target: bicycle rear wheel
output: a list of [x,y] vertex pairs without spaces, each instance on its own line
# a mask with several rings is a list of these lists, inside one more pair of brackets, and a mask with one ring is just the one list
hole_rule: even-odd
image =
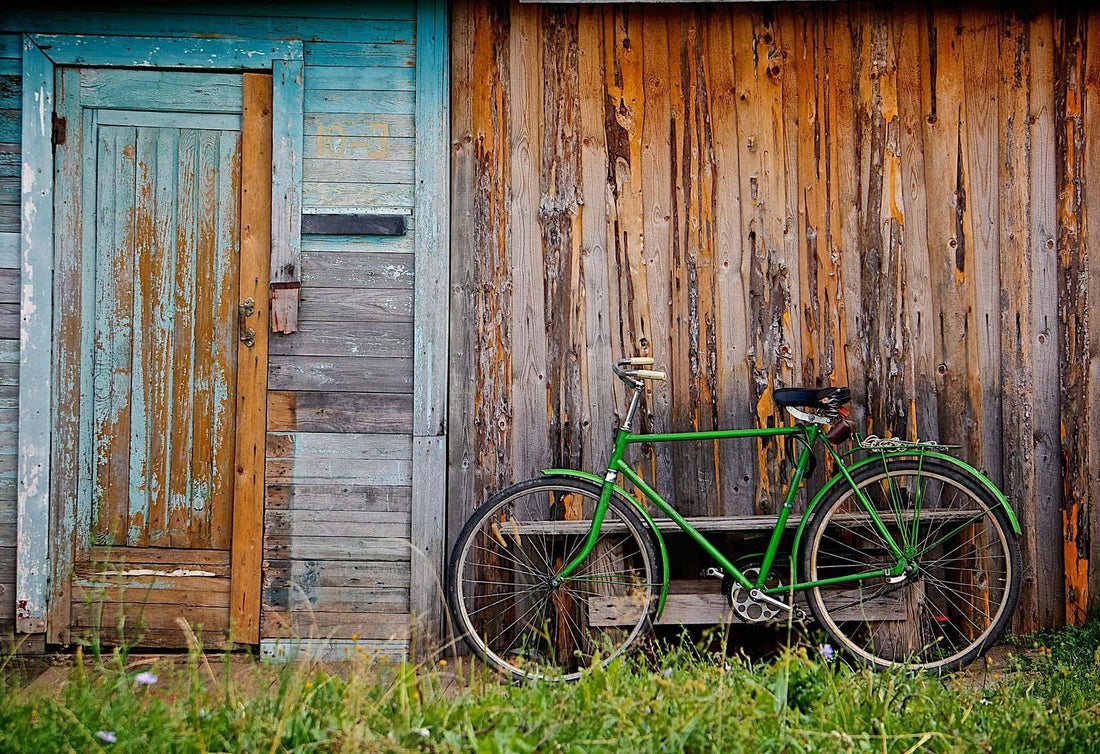
[[949,463],[933,458],[912,458],[867,465],[854,474],[854,479],[911,565],[894,583],[880,572],[893,568],[897,560],[849,485],[841,484],[817,506],[803,545],[803,577],[808,582],[880,570],[877,576],[808,589],[807,597],[812,613],[840,648],[858,660],[878,668],[901,665],[914,669],[952,670],[971,662],[996,641],[1007,625],[1017,603],[1022,574],[1019,544],[1000,501],[978,480]]
[[607,664],[649,631],[663,579],[652,535],[630,504],[612,497],[594,550],[566,580],[557,579],[557,573],[579,553],[587,537],[601,487],[568,477],[546,477],[517,484],[492,497],[468,520],[453,549],[449,570],[448,597],[454,626],[475,653],[499,671],[518,679],[533,678],[572,681],[594,663]]

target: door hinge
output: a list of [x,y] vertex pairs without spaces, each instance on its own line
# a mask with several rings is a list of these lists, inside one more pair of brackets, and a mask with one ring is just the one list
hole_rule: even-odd
[[59,116],[55,113],[52,118],[52,142],[53,146],[64,145],[66,141],[67,129],[67,118],[63,116]]

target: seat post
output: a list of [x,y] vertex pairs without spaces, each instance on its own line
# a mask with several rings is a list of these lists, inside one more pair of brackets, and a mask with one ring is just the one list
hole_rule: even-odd
[[639,404],[642,391],[645,388],[643,384],[638,383],[633,386],[633,393],[627,413],[620,427],[620,431],[633,432],[633,420]]

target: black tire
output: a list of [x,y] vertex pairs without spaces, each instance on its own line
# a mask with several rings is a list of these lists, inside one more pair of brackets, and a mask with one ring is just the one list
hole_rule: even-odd
[[[953,464],[937,459],[916,457],[866,465],[853,474],[854,481],[870,500],[899,547],[909,550],[915,565],[895,584],[882,576],[806,590],[810,611],[843,653],[877,669],[900,666],[915,670],[948,671],[966,666],[996,642],[1009,623],[1017,602],[1023,574],[1019,544],[1004,508],[983,482]],[[805,582],[893,567],[898,562],[847,484],[841,482],[821,501],[815,510],[801,546],[802,577]],[[920,513],[913,516],[920,489]]]
[[562,476],[548,476],[516,484],[498,493],[476,510],[464,527],[453,548],[448,568],[447,595],[453,626],[475,654],[498,671],[515,679],[575,680],[592,663],[606,664],[630,648],[650,630],[664,575],[652,532],[630,503],[613,495],[594,551],[563,584],[551,584],[557,573],[582,547],[601,487],[583,480]]

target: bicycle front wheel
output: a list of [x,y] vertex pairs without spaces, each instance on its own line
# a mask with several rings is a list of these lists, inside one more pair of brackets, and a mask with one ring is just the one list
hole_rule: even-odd
[[453,623],[473,651],[496,669],[516,679],[537,678],[568,681],[576,679],[586,667],[612,661],[649,630],[663,578],[651,532],[629,503],[612,497],[594,550],[567,579],[559,579],[558,574],[583,548],[600,494],[600,486],[567,477],[547,477],[514,485],[491,498],[468,520],[454,547],[449,568],[448,593]]
[[941,671],[959,668],[975,659],[996,641],[1007,625],[1017,603],[1022,575],[1019,544],[1001,503],[979,479],[940,459],[915,457],[867,465],[854,473],[854,481],[910,564],[904,574],[890,578],[883,574],[898,562],[868,510],[860,504],[850,485],[841,484],[817,506],[803,548],[803,573],[805,581],[843,579],[861,574],[875,574],[864,578],[836,582],[806,590],[811,612],[840,648],[858,660],[878,668],[900,665],[913,669]]

